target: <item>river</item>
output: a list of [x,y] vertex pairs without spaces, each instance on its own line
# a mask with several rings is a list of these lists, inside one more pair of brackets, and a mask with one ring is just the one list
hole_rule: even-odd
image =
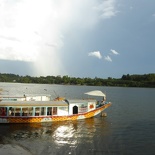
[[76,121],[55,122],[51,123],[37,124],[0,124],[0,154],[5,155],[5,154],[16,155],[46,155],[44,154],[53,155],[102,155],[155,155],[155,88],[130,88],[114,87],[80,86],[53,85],[47,84],[29,84],[7,83],[0,83],[0,88],[3,88],[2,95],[13,95],[20,96],[24,94],[28,95],[31,94],[37,95],[42,94],[49,94],[53,96],[53,98],[57,96],[64,96],[68,98],[82,98],[86,97],[83,93],[93,90],[100,90],[106,93],[107,97],[107,100],[112,102],[112,106],[105,110],[107,117],[103,117],[97,116],[97,117],[84,120]]

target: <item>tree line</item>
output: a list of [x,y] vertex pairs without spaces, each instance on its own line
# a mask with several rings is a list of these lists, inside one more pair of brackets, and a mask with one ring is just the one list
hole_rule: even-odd
[[5,73],[0,73],[0,82],[10,82],[23,83],[27,83],[46,84],[55,84],[74,85],[79,85],[98,86],[109,86],[128,87],[150,87],[155,88],[155,75],[154,73],[150,74],[138,75],[128,75],[130,74],[124,75],[120,78],[115,78],[109,77],[106,79],[96,77],[94,78],[84,77],[86,78],[74,77],[69,77],[68,75],[62,76],[48,76],[32,77],[27,75],[25,76],[21,76],[13,74]]

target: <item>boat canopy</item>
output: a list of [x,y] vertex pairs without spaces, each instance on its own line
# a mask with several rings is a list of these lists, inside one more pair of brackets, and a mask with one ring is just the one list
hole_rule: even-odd
[[98,90],[93,90],[95,91],[86,92],[85,94],[93,96],[99,96],[106,97],[106,96],[103,92]]

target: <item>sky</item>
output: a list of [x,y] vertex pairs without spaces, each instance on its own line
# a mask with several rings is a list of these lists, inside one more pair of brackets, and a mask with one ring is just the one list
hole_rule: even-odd
[[16,0],[0,0],[0,73],[8,73],[17,74],[21,76],[29,75],[30,76],[62,76],[67,75],[71,77],[88,77],[93,78],[97,77],[102,78],[106,78],[110,77],[115,78],[120,78],[125,74],[142,74],[155,73],[155,1],[153,0],[99,0]]

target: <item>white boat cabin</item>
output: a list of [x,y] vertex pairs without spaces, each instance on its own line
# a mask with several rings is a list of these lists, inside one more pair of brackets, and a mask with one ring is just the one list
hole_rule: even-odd
[[72,100],[54,101],[46,101],[47,98],[43,98],[46,100],[44,101],[36,101],[32,100],[28,101],[7,101],[9,100],[5,101],[5,100],[0,102],[0,116],[10,117],[14,117],[18,116],[22,117],[49,116],[66,116],[76,114],[80,114],[88,112],[96,109],[96,100]]
[[69,100],[69,115],[76,114],[80,114],[88,112],[96,109],[96,100]]

